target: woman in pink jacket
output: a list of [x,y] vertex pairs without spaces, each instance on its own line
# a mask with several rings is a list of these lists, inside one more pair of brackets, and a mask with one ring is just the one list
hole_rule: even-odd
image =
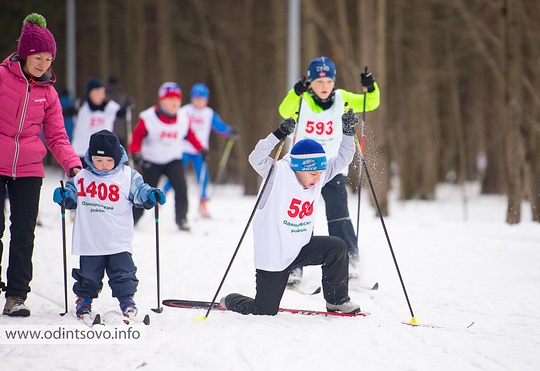
[[[52,87],[56,79],[50,66],[56,55],[56,44],[53,36],[47,28],[45,18],[35,12],[25,18],[18,44],[18,52],[11,55],[0,64],[0,200],[4,200],[7,191],[10,204],[11,235],[7,273],[7,286],[0,280],[0,286],[6,293],[6,301],[3,311],[3,315],[16,316],[30,316],[30,310],[25,304],[33,271],[32,260],[34,237],[41,188],[44,171],[42,160],[47,151],[39,134],[43,134],[46,145],[69,176],[74,176],[81,168],[81,162],[69,142],[63,122],[61,105],[56,90]],[[0,221],[0,238],[4,235],[5,217],[1,212]],[[4,248],[0,239],[0,260]],[[0,266],[0,278],[2,271]]]

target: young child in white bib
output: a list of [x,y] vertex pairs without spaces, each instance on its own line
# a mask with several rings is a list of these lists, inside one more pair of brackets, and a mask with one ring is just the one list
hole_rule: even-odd
[[264,178],[270,177],[255,214],[253,227],[254,239],[254,254],[256,274],[256,294],[254,299],[240,294],[229,294],[221,299],[220,304],[227,309],[244,314],[269,315],[277,314],[280,302],[287,284],[289,272],[293,269],[309,265],[322,265],[322,287],[327,311],[339,311],[345,313],[356,313],[360,311],[360,306],[352,302],[348,294],[348,270],[349,260],[346,243],[341,238],[330,236],[313,236],[312,232],[319,205],[322,187],[351,162],[355,152],[354,137],[354,127],[358,122],[357,115],[351,110],[342,116],[342,129],[344,134],[336,156],[328,159],[322,146],[314,140],[306,139],[297,142],[288,155],[276,162],[268,156],[276,145],[294,131],[295,121],[291,118],[283,120],[278,129],[264,139],[260,140],[249,157],[249,161],[253,168]]
[[86,153],[85,160],[88,166],[67,182],[65,190],[58,188],[54,191],[53,200],[57,203],[65,202],[66,209],[76,209],[72,238],[72,254],[80,256],[80,266],[71,272],[76,281],[72,289],[77,296],[76,305],[76,315],[81,318],[91,314],[91,306],[93,299],[97,298],[103,286],[104,273],[107,273],[113,297],[117,298],[123,314],[127,316],[136,316],[137,310],[133,298],[138,285],[135,266],[132,257],[132,243],[134,232],[132,206],[148,209],[155,207],[157,203],[164,204],[166,199],[162,191],[145,184],[142,177],[136,170],[124,164],[128,159],[125,149],[120,144],[118,137],[108,130],[101,130],[90,137],[89,147]]

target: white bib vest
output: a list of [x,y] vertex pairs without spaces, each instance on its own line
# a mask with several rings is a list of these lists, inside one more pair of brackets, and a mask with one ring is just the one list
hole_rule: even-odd
[[147,132],[147,134],[143,139],[141,153],[145,161],[160,165],[167,164],[175,160],[181,160],[183,152],[182,143],[188,131],[188,124],[187,115],[180,110],[177,113],[177,121],[173,124],[168,124],[161,122],[155,112],[155,108],[151,107],[142,112],[140,116],[144,121]]
[[[182,107],[181,111],[185,112],[188,118],[190,127],[204,148],[209,148],[209,140],[212,128],[212,120],[214,113],[213,109],[209,107],[205,107],[202,109],[198,109],[191,103]],[[197,154],[199,153],[191,143],[185,140],[184,141],[184,153]]]
[[128,199],[131,182],[131,168],[122,164],[121,170],[111,175],[100,176],[88,170],[81,170],[74,179],[74,184],[78,192],[76,215],[73,227],[73,233],[72,254],[77,255],[93,256],[98,255],[110,255],[122,252],[128,252],[132,253],[133,227],[132,203]]
[[75,122],[72,145],[79,157],[84,157],[89,146],[90,136],[95,133],[101,130],[106,130],[113,131],[114,123],[116,119],[116,115],[120,108],[120,105],[113,101],[109,101],[105,107],[104,111],[92,111],[87,102],[84,103],[78,112]]
[[310,241],[319,204],[321,189],[325,182],[326,171],[322,173],[320,181],[310,189],[305,189],[299,182],[295,174],[291,169],[289,162],[279,161],[274,165],[275,179],[279,179],[279,186],[272,186],[265,198],[264,205],[260,205],[254,218],[254,259],[256,268],[268,271],[281,271],[287,268],[298,255],[302,247]]
[[311,110],[302,100],[302,104],[300,108],[300,114],[294,138],[293,137],[294,144],[303,139],[311,139],[316,141],[322,145],[326,153],[328,159],[337,156],[342,137],[342,128],[341,117],[344,112],[344,102],[339,89],[335,93],[334,103],[332,107],[322,112],[316,113]]

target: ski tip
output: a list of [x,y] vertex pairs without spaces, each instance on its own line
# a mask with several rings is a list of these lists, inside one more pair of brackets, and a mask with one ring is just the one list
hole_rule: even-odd
[[373,286],[371,290],[378,290],[379,288],[379,284],[377,281]]
[[143,323],[146,325],[150,325],[150,316],[147,314],[146,314],[143,319]]
[[199,322],[207,319],[206,315],[202,315],[204,316],[198,316],[194,318],[195,323],[196,322]]

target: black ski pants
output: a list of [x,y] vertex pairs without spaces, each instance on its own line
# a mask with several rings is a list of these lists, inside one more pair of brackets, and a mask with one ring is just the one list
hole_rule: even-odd
[[238,294],[228,295],[225,302],[227,309],[238,312],[242,314],[271,315],[277,314],[280,302],[285,291],[290,270],[299,267],[313,265],[321,265],[322,273],[322,284],[323,294],[326,302],[333,304],[341,304],[349,300],[348,291],[348,255],[345,242],[337,237],[327,236],[314,236],[302,249],[293,263],[283,271],[273,272],[256,269],[256,294],[254,299]]
[[72,276],[76,281],[73,286],[73,291],[77,296],[86,297],[97,298],[103,286],[103,280],[105,271],[109,279],[108,283],[111,288],[113,297],[121,298],[135,295],[139,281],[136,277],[136,268],[133,261],[132,256],[129,252],[122,252],[111,255],[87,256],[80,256],[79,268],[72,269]]
[[[42,183],[42,177],[24,177],[14,179],[10,177],[0,176],[0,199],[5,208],[5,198],[7,193],[10,205],[10,238],[7,274],[6,297],[13,296],[19,296],[25,299],[30,291],[30,282],[33,276],[33,269],[32,258],[34,246],[35,230],[39,206],[39,202]],[[2,258],[3,248],[2,238],[5,230],[5,213],[3,209],[0,218],[0,263]],[[2,270],[0,265],[0,276]]]
[[328,232],[330,236],[335,236],[341,238],[346,242],[349,256],[351,260],[358,261],[358,248],[355,231],[350,218],[348,207],[348,200],[345,177],[341,174],[338,174],[322,188],[322,195],[325,202],[327,223],[328,223]]
[[[181,159],[162,165],[154,164],[147,162],[146,161],[142,167],[142,175],[145,182],[154,188],[158,186],[161,175],[165,175],[169,180],[175,194],[175,203],[176,223],[183,219],[187,218],[188,205],[187,188],[183,164]],[[136,224],[143,214],[144,210],[143,208],[133,208],[134,222]]]

